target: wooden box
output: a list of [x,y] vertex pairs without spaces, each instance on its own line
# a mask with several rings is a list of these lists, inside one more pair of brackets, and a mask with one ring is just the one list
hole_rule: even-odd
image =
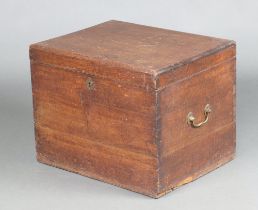
[[35,128],[37,158],[40,162],[112,184],[156,198],[211,171],[233,159],[235,151],[235,61],[236,47],[233,41],[150,27],[117,21],[110,21],[70,34],[31,45],[30,52]]

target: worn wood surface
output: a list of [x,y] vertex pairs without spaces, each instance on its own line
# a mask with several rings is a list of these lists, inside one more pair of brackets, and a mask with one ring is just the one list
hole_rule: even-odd
[[[233,57],[207,69],[170,84],[159,91],[159,111],[160,115],[159,122],[159,142],[161,142],[158,148],[159,158],[159,167],[160,191],[169,190],[175,188],[183,183],[189,182],[193,180],[233,158],[235,151],[235,58]],[[212,108],[208,123],[199,128],[193,128],[186,123],[186,116],[190,111],[194,113],[197,122],[201,122],[204,119],[203,112],[205,104],[210,104]]]
[[[183,184],[187,183],[222,165],[233,158],[235,151],[235,44],[231,41],[161,29],[116,21],[110,21],[105,23],[68,35],[31,45],[30,51],[37,159],[41,162],[103,181],[156,198]],[[208,123],[202,127],[197,129],[190,127],[186,122],[186,117],[189,111],[194,113],[198,121],[203,120],[203,108],[208,102],[212,107],[212,112]],[[87,81],[90,77],[94,83],[94,89],[87,88]]]
[[99,78],[94,78],[95,86],[95,90],[88,90],[86,85],[87,75],[82,75],[78,73],[62,71],[39,64],[32,63],[32,74],[36,129],[37,153],[38,160],[42,162],[69,170],[98,179],[108,181],[123,187],[132,188],[142,193],[155,192],[154,186],[157,179],[156,169],[157,165],[156,157],[157,151],[154,126],[155,118],[155,95],[153,91],[148,93],[143,89],[127,87]]

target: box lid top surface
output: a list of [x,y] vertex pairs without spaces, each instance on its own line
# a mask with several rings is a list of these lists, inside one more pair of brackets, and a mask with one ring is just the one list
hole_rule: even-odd
[[215,52],[234,43],[233,41],[204,36],[164,29],[157,28],[135,24],[119,21],[112,20],[89,28],[66,35],[51,39],[32,45],[32,47],[39,47],[43,49],[52,50],[60,54],[73,55],[78,55],[90,59],[123,64],[130,66],[130,69],[134,71],[142,72],[153,75],[157,75],[165,69],[172,66],[182,63],[186,63],[203,56]]

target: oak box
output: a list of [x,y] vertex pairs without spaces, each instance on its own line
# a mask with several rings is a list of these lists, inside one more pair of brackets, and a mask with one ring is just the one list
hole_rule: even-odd
[[110,21],[70,34],[31,45],[30,54],[37,157],[37,161],[109,183],[156,198],[161,196],[183,184],[190,182],[233,159],[235,151],[235,60],[236,51],[234,41],[150,27],[118,21]]

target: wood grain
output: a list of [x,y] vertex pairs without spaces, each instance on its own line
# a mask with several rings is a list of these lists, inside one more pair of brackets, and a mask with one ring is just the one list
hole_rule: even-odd
[[215,169],[229,161],[234,158],[235,150],[235,122],[233,122],[228,125],[226,125],[215,131],[199,137],[197,141],[193,141],[192,144],[187,145],[181,149],[160,158],[159,185],[159,191],[161,195],[174,189],[182,185],[193,181],[203,175]]
[[[143,90],[120,86],[111,82],[99,78],[95,79],[95,90],[89,91],[86,85],[86,77],[76,73],[66,72],[60,71],[53,68],[46,68],[42,66],[32,64],[32,75],[34,84],[33,91],[36,110],[35,117],[37,124],[67,133],[73,134],[82,137],[101,142],[104,144],[109,144],[154,156],[156,156],[156,146],[154,137],[155,133],[154,126],[155,113],[154,100],[154,92],[147,94]],[[137,100],[139,103],[132,103]]]
[[[31,45],[30,50],[31,71],[37,158],[40,162],[70,171],[115,185],[156,198],[161,196],[183,184],[190,182],[231,160],[235,153],[235,91],[236,47],[233,41],[132,24],[119,21],[111,21],[77,32]],[[195,129],[189,126],[186,122],[188,112],[193,112],[198,122],[203,120],[203,108],[208,103],[213,107],[208,123],[201,128]],[[92,89],[87,86],[87,79],[92,79],[94,85]]]
[[[164,87],[158,89],[158,114],[159,112],[157,137],[160,143],[158,148],[159,168],[159,193],[161,195],[181,185],[192,181],[225,163],[233,159],[235,152],[235,74],[236,67],[235,56],[229,57],[236,48],[232,46],[216,54],[212,58],[211,54],[208,59],[213,65],[209,66],[205,62],[205,66],[201,65],[202,71],[196,71],[199,61],[178,69],[174,75],[177,76],[177,80],[175,80]],[[204,119],[203,110],[206,104],[210,104],[212,108],[208,123],[200,128],[193,128],[186,123],[186,117],[189,112],[193,112],[198,123]],[[171,72],[166,73],[171,74]]]
[[[185,80],[171,84],[160,92],[160,105],[161,125],[162,129],[161,134],[162,143],[161,150],[164,155],[169,152],[172,152],[191,143],[197,138],[234,121],[233,104],[233,93],[234,75],[235,61],[234,58],[228,61],[210,69],[197,74]],[[208,124],[198,129],[194,129],[186,123],[186,117],[189,112],[193,112],[197,122],[201,122],[204,118],[203,111],[206,104],[211,104],[212,110]]]
[[157,190],[156,187],[157,176],[156,171],[156,159],[145,155],[135,153],[110,146],[91,141],[84,138],[79,138],[74,135],[67,134],[36,125],[37,142],[37,157],[38,161],[47,164],[70,171],[99,180],[110,183],[112,184],[148,195],[155,195]]

